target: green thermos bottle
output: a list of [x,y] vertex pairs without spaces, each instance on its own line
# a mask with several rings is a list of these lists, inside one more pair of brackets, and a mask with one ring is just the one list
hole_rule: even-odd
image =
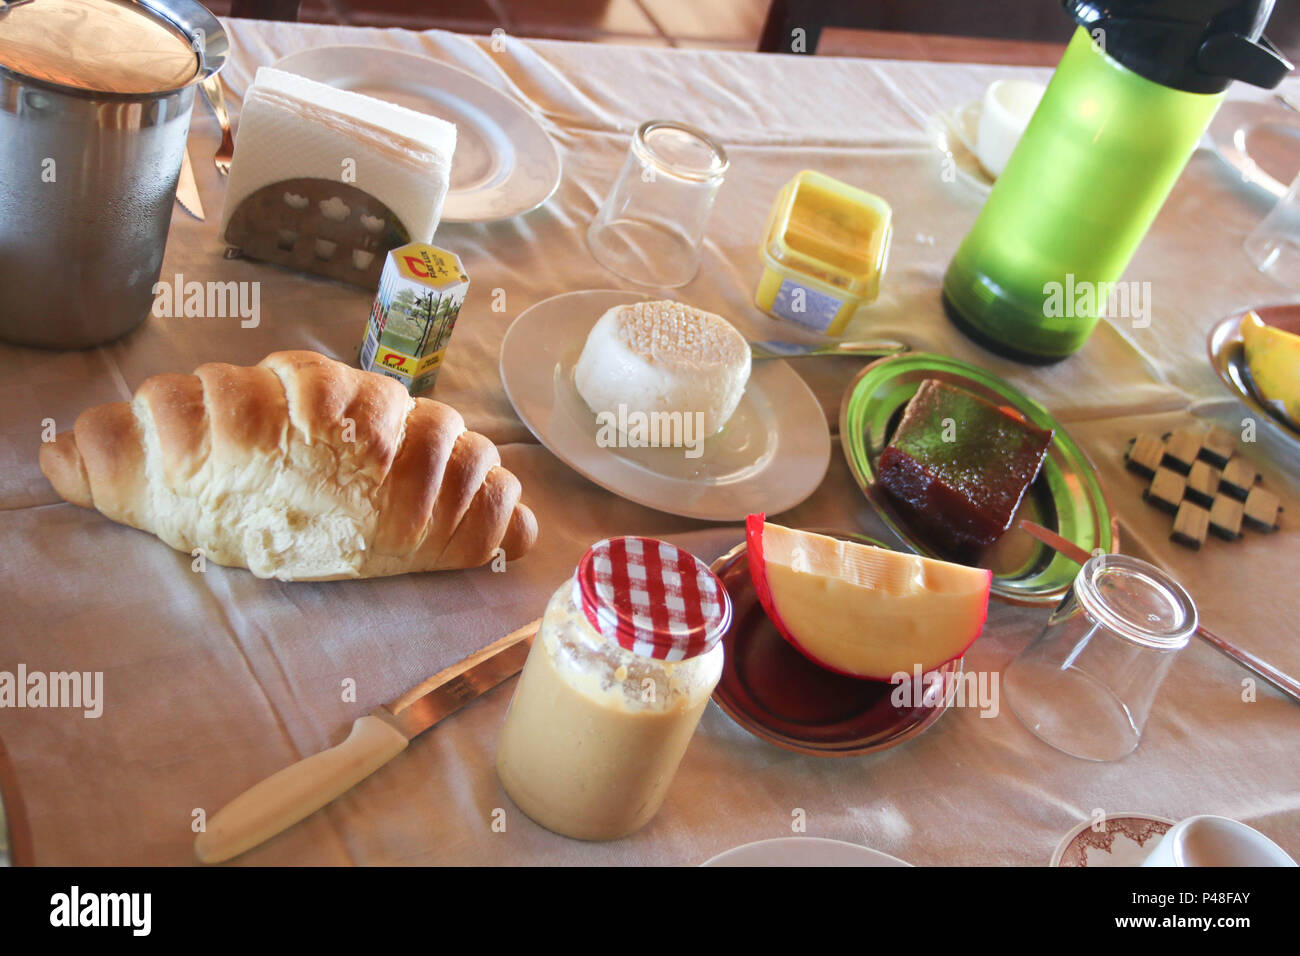
[[1274,5],[1268,0],[1065,0],[1065,9],[1079,25],[1031,121],[946,273],[942,290],[947,314],[967,335],[996,352],[1029,362],[1053,362],[1074,353],[1088,340],[1120,278],[1234,79],[1272,89],[1292,66],[1261,34]]

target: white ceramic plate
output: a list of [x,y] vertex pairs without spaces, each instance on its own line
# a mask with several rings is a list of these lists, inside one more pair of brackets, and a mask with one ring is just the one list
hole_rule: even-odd
[[885,853],[843,841],[811,837],[786,837],[754,842],[723,852],[701,865],[713,867],[911,867],[908,863]]
[[502,379],[510,401],[522,420],[545,447],[589,480],[629,500],[668,513],[705,520],[741,522],[750,512],[780,513],[802,502],[820,485],[829,464],[832,444],[823,411],[810,389],[784,360],[756,361],[744,396],[729,422],[720,433],[705,440],[701,457],[689,459],[682,448],[609,448],[597,444],[598,422],[573,385],[573,370],[591,328],[605,311],[619,304],[652,300],[653,296],[629,291],[599,290],[560,294],[532,306],[517,318],[503,339],[500,362]]
[[975,151],[982,105],[981,101],[974,101],[931,117],[928,124],[931,141],[951,166],[956,179],[985,198],[991,191],[994,180],[979,162]]
[[442,220],[449,222],[476,222],[506,219],[532,210],[550,198],[560,182],[561,166],[558,151],[536,119],[518,102],[468,73],[419,55],[375,47],[353,46],[325,46],[298,52],[281,59],[274,67],[342,89],[351,90],[450,121],[457,126],[457,142]]
[[1243,182],[1261,189],[1278,199],[1284,194],[1300,168],[1300,114],[1283,106],[1275,100],[1263,101],[1230,101],[1223,104],[1206,132],[1213,150],[1239,173]]

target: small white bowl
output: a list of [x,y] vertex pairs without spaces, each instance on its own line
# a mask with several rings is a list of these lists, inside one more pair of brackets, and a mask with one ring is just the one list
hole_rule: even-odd
[[979,120],[975,153],[982,166],[994,178],[1000,176],[1046,90],[1042,84],[1024,80],[998,80],[991,84],[986,91]]
[[1142,865],[1146,867],[1240,867],[1244,866],[1295,867],[1296,863],[1285,851],[1265,835],[1238,821],[1216,815],[1199,815],[1182,820],[1164,834]]

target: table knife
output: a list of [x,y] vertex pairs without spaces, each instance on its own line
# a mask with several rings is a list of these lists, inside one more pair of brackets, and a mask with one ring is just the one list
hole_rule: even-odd
[[[1199,626],[1196,633],[1221,652],[1271,684],[1293,700],[1300,703],[1300,681],[1253,654],[1218,636],[1203,626]],[[1087,562],[1093,556],[1081,547],[1047,528],[1027,520],[1020,520],[1021,529],[1059,553],[1081,565]]]
[[187,147],[183,154],[182,163],[176,190],[176,200],[182,207],[195,218],[202,221],[206,218],[198,190],[192,165]]
[[338,797],[402,752],[410,740],[521,670],[539,624],[540,619],[509,634],[420,683],[392,701],[355,720],[348,738],[338,745],[297,762],[246,790],[215,813],[195,840],[195,854],[202,863],[215,863],[230,859],[282,832]]
[[751,356],[754,360],[785,359],[830,355],[855,356],[878,358],[910,350],[908,345],[900,342],[890,341],[834,342],[818,344],[809,344],[777,340],[749,341]]

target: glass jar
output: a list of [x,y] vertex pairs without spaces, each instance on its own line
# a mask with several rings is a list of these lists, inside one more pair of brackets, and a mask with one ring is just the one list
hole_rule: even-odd
[[516,805],[539,824],[566,836],[591,840],[617,839],[639,829],[657,813],[702,714],[721,675],[724,651],[719,639],[730,624],[731,606],[725,589],[703,562],[670,544],[652,539],[626,537],[603,540],[590,548],[573,575],[551,597],[512,700],[498,743],[497,768],[502,785]]
[[682,123],[652,119],[640,125],[615,183],[587,231],[587,247],[597,262],[620,277],[654,288],[675,288],[687,284],[697,273],[708,218],[729,166],[725,149],[703,131]]

